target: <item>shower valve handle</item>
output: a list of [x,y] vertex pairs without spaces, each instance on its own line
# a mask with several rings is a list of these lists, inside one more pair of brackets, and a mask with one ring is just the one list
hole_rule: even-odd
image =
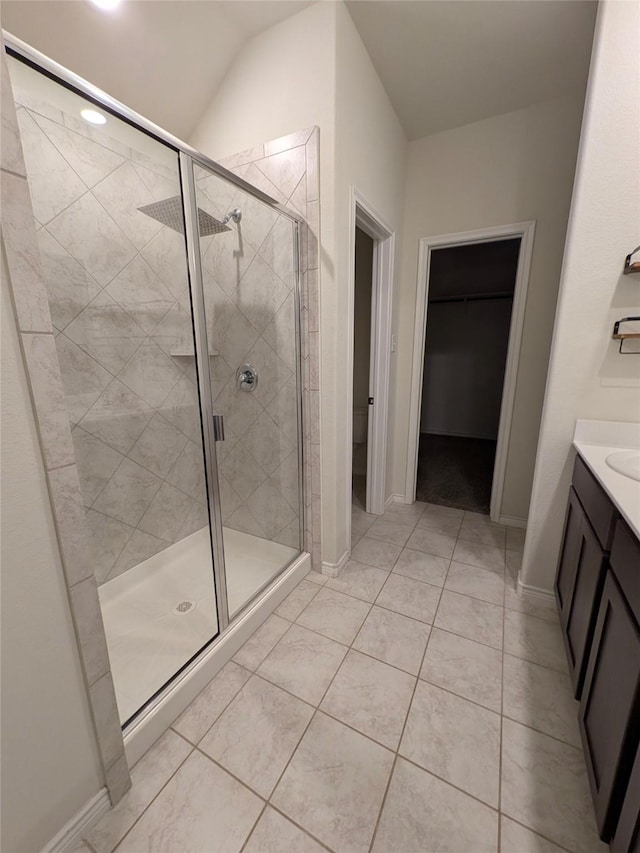
[[238,390],[247,391],[247,392],[254,391],[258,384],[258,374],[255,368],[247,362],[239,367],[236,372],[236,379]]

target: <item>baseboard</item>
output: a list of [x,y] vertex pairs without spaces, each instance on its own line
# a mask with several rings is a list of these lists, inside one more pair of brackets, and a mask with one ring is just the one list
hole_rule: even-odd
[[339,576],[342,570],[350,558],[350,551],[345,551],[337,563],[322,562],[322,574],[334,578]]
[[524,596],[550,602],[555,602],[555,596],[554,592],[546,589],[523,583],[518,577],[518,591]]
[[104,814],[109,810],[111,806],[107,789],[105,786],[81,808],[43,849],[41,853],[70,853],[76,848]]
[[405,505],[411,503],[404,494],[393,494],[388,498],[386,503],[385,508],[392,503]]
[[515,517],[504,515],[500,515],[498,518],[498,523],[503,525],[522,529],[526,529],[527,525],[527,520],[519,517]]

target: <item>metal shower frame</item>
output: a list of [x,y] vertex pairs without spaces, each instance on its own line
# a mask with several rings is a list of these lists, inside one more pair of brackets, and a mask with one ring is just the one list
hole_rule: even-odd
[[[214,411],[211,391],[203,280],[200,257],[198,220],[194,170],[196,164],[264,203],[292,222],[295,283],[294,292],[295,314],[298,457],[298,476],[300,553],[304,552],[304,538],[306,503],[304,492],[304,448],[302,398],[301,318],[301,297],[300,226],[305,220],[298,214],[182,141],[13,35],[3,29],[3,36],[7,52],[62,85],[89,100],[102,109],[155,139],[175,152],[178,157],[185,224],[185,233],[199,391],[205,470],[207,485],[213,565],[219,631],[210,642],[219,639],[230,624],[224,556],[223,535],[214,429]],[[233,617],[234,621],[274,582],[274,577],[257,591]],[[276,578],[288,567],[284,565]]]

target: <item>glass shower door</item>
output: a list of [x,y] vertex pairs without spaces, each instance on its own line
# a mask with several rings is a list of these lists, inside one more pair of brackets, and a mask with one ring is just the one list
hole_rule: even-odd
[[82,494],[92,564],[97,583],[121,722],[126,722],[218,633],[218,627],[190,290],[188,278],[178,158],[176,150],[101,109],[101,125],[86,123],[82,112],[96,105],[14,58],[9,60],[45,281]]
[[300,553],[302,518],[298,301],[297,278],[297,225],[278,210],[199,165],[194,165],[193,185],[200,226],[199,257],[204,293],[204,314],[209,350],[212,414],[222,417],[224,437],[217,435],[216,448],[219,518],[224,559],[229,617],[238,612]]

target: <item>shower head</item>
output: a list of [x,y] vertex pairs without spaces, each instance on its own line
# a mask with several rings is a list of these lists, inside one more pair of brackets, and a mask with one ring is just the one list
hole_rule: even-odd
[[[184,234],[183,209],[181,196],[175,196],[170,198],[138,208],[138,210],[181,234]],[[233,211],[222,221],[216,219],[198,207],[199,235],[203,237],[232,230],[225,224],[231,217],[237,222],[234,216],[237,211]]]

